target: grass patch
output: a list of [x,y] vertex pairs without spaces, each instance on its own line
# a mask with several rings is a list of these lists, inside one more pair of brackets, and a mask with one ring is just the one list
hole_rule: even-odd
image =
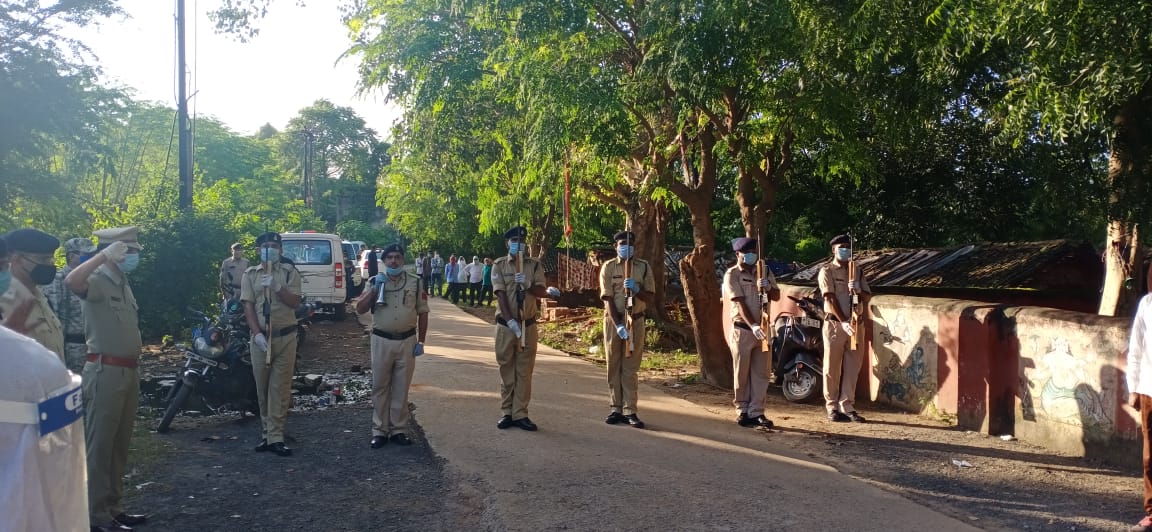
[[676,350],[671,352],[655,351],[645,351],[641,366],[641,370],[681,370],[685,368],[697,368],[699,365],[699,355],[692,353],[687,353],[681,350]]

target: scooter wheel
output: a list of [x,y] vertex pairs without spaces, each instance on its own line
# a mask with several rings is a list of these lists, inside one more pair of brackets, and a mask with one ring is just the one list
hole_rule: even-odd
[[814,401],[817,397],[822,395],[822,382],[817,373],[807,368],[787,372],[784,376],[782,386],[782,391],[785,397],[788,401],[797,403]]

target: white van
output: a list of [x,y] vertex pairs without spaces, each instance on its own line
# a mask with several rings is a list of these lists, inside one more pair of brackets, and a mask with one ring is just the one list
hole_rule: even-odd
[[344,319],[346,312],[347,284],[352,280],[346,278],[345,261],[341,237],[331,234],[306,231],[298,233],[282,233],[283,256],[293,261],[302,278],[302,295],[305,300],[321,304],[321,309],[332,313],[337,320]]

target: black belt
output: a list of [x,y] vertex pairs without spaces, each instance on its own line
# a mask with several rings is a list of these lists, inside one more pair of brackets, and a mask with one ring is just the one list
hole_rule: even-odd
[[[527,320],[523,321],[523,326],[525,327],[533,325],[536,323],[536,319],[535,318]],[[501,317],[496,317],[496,324],[507,326],[507,321]]]
[[276,331],[276,334],[272,335],[275,337],[281,337],[296,333],[297,331],[297,326],[293,325],[293,326],[284,327]]
[[66,334],[64,337],[65,342],[72,344],[86,344],[86,338],[84,334]]
[[751,331],[752,330],[750,326],[742,322],[733,322],[733,326],[739,328]]
[[372,333],[373,335],[392,340],[403,340],[411,337],[417,333],[415,328],[409,330],[401,333],[390,333],[373,328]]

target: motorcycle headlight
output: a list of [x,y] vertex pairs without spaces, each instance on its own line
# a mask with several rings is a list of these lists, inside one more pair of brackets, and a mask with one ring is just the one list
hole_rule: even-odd
[[217,343],[213,343],[208,337],[200,336],[195,338],[193,345],[194,351],[199,355],[214,359],[223,354],[224,348]]

